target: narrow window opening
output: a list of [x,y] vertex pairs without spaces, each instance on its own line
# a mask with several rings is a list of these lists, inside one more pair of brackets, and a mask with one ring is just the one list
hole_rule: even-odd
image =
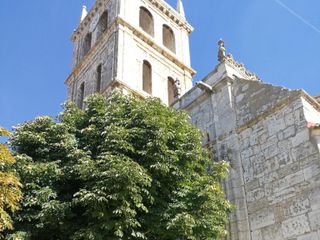
[[108,28],[108,13],[106,10],[101,16],[99,21],[98,26],[97,38],[99,38]]
[[90,51],[92,42],[92,34],[90,33],[88,33],[85,37],[83,45],[83,56],[84,56]]
[[144,61],[143,64],[143,91],[147,92],[148,94],[152,94],[152,67],[151,65],[148,61]]
[[84,95],[85,85],[83,82],[80,86],[79,91],[78,102],[78,106],[79,108],[83,108],[84,99]]
[[169,26],[165,25],[163,25],[163,45],[173,52],[175,53],[176,51],[175,36],[173,31]]
[[169,106],[175,101],[176,97],[175,94],[176,96],[175,91],[176,93],[175,88],[175,83],[173,78],[169,77],[168,80],[168,102]]
[[97,76],[95,77],[97,77],[96,81],[97,79],[96,84],[96,92],[100,93],[99,92],[101,91],[101,87],[102,71],[102,65],[100,64],[97,68]]
[[147,33],[151,36],[153,37],[154,35],[154,22],[152,14],[146,8],[142,7],[141,6],[140,11],[139,26]]

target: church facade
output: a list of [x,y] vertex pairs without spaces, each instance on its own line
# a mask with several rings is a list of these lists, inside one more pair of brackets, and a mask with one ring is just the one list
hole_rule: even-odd
[[213,161],[225,160],[230,162],[230,175],[223,183],[228,198],[236,207],[234,212],[230,215],[230,222],[227,227],[229,234],[226,239],[235,240],[320,240],[320,98],[311,96],[302,90],[290,90],[265,83],[256,75],[246,70],[244,65],[237,62],[226,50],[223,41],[219,41],[218,66],[202,80],[192,87],[192,78],[195,73],[190,64],[189,34],[194,30],[185,18],[182,0],[178,0],[177,9],[174,9],[163,0],[97,0],[89,13],[84,7],[80,24],[71,37],[74,47],[72,71],[66,81],[68,88],[68,99],[77,103],[79,107],[84,107],[84,97],[97,92],[107,95],[116,89],[132,93],[142,98],[150,96],[158,97],[166,104],[189,112],[191,120],[203,133],[203,143],[213,154]]

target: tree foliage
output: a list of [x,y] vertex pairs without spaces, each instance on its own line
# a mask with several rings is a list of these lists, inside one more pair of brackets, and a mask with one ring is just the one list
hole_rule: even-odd
[[24,185],[24,200],[22,208],[15,217],[16,231],[11,234],[11,238],[51,240],[67,239],[80,240],[129,239],[173,240],[219,239],[225,232],[225,226],[230,205],[225,198],[220,182],[227,172],[228,165],[223,162],[213,163],[202,146],[200,132],[189,123],[187,114],[166,107],[157,99],[140,100],[133,97],[114,93],[109,99],[95,94],[87,99],[85,110],[80,110],[70,103],[66,104],[57,122],[49,117],[41,117],[26,123],[18,127],[12,138],[12,145],[18,159],[16,167]]
[[[14,158],[5,144],[0,143],[0,237],[2,236],[1,233],[2,232],[7,229],[12,229],[12,221],[9,213],[17,210],[19,202],[21,198],[20,183],[14,172],[12,170],[12,166],[15,162]],[[5,129],[0,127],[0,137],[9,137],[10,133]]]

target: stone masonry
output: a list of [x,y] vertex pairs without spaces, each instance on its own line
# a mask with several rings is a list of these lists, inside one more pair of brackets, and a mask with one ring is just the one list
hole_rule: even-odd
[[219,64],[214,71],[176,102],[175,107],[186,110],[190,113],[191,121],[203,131],[205,144],[210,148],[217,161],[223,159],[229,161],[231,166],[229,178],[225,182],[225,189],[228,197],[236,206],[235,212],[230,216],[229,235],[226,239],[239,240],[320,240],[320,167],[319,140],[320,106],[317,101],[302,90],[293,91],[261,82],[259,78],[245,70],[244,66],[235,62],[231,55],[222,58]]
[[[218,66],[192,88],[192,77],[196,72],[191,68],[189,46],[189,34],[194,30],[185,18],[182,0],[178,0],[177,10],[173,9],[163,0],[97,0],[92,9],[88,12],[83,8],[80,24],[71,37],[74,44],[73,65],[72,71],[66,82],[68,89],[68,99],[77,103],[79,107],[83,107],[83,99],[92,93],[99,92],[106,95],[116,89],[132,93],[140,97],[156,96],[168,105],[173,98],[173,107],[188,111],[192,123],[203,131],[203,144],[211,150],[215,161],[225,160],[230,162],[230,174],[223,184],[228,198],[235,206],[235,211],[230,215],[229,234],[225,240],[320,240],[320,96],[312,97],[302,90],[291,90],[262,82],[258,76],[248,71],[243,64],[239,64],[231,55],[227,55],[223,40],[219,41]],[[146,79],[149,85],[145,90]]]

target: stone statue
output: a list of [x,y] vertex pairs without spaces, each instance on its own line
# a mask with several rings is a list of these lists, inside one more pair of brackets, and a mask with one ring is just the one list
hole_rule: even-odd
[[177,78],[175,81],[174,86],[175,84],[174,95],[175,97],[179,98],[181,95],[181,83],[179,79]]
[[218,43],[219,47],[218,56],[218,60],[219,62],[223,62],[225,60],[226,56],[226,50],[224,44],[224,42],[221,38],[220,41]]

